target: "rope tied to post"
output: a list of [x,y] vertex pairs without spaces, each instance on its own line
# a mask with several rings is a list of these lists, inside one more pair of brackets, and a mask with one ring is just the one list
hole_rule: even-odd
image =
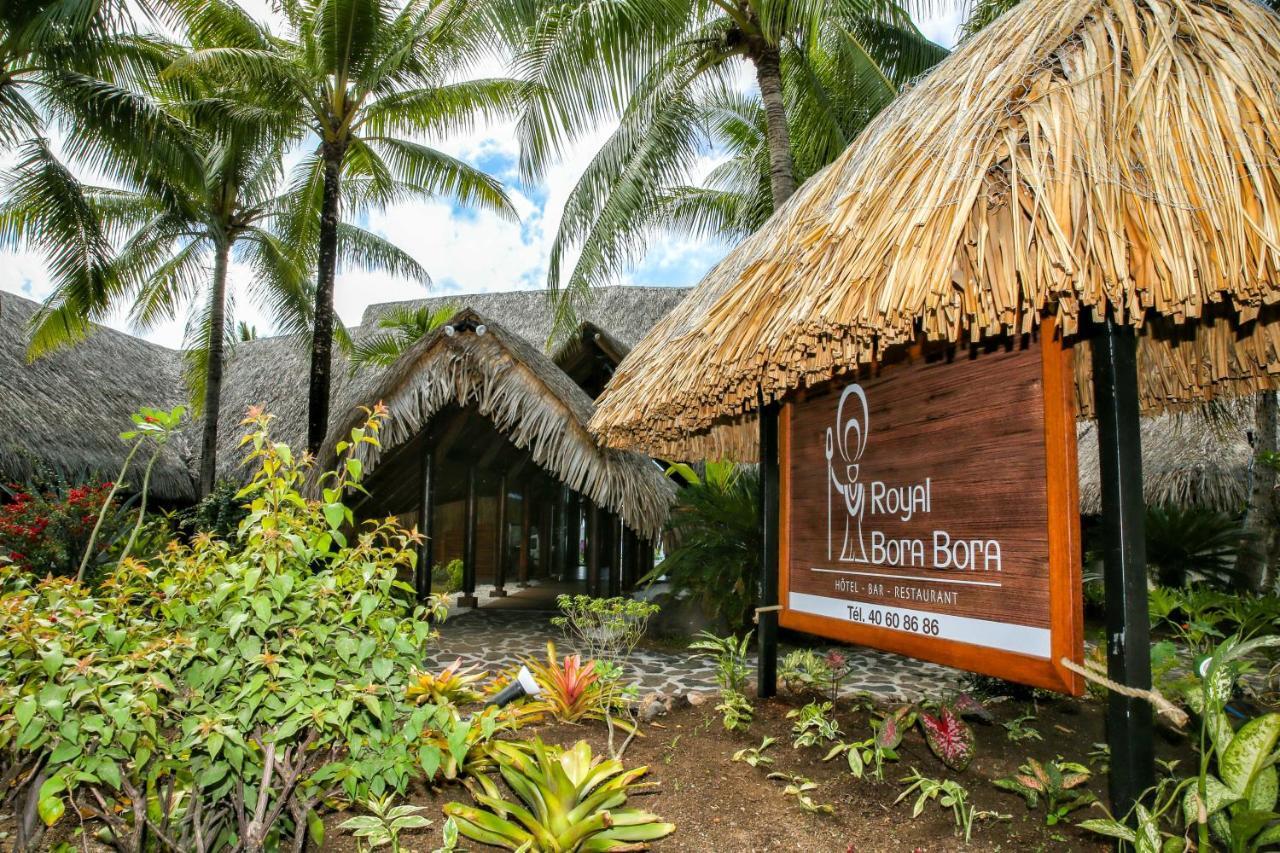
[[778,612],[782,610],[784,606],[780,605],[776,605],[764,606],[755,608],[753,615],[753,624],[759,624],[759,618],[761,613]]
[[1189,717],[1185,711],[1175,705],[1154,689],[1142,689],[1119,684],[1106,676],[1105,671],[1101,665],[1088,661],[1082,666],[1063,656],[1060,660],[1061,665],[1090,681],[1100,685],[1115,693],[1132,698],[1143,699],[1152,705],[1158,715],[1164,717],[1177,728],[1185,728],[1189,722]]

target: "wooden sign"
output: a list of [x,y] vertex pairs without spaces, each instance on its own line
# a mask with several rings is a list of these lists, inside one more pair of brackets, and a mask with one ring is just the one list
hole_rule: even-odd
[[1057,662],[1063,657],[1080,661],[1083,643],[1074,404],[1070,354],[1045,325],[1040,340],[981,353],[953,351],[949,357],[905,359],[859,379],[835,382],[785,403],[780,420],[781,527],[780,582],[782,626],[1078,695],[1082,680]]

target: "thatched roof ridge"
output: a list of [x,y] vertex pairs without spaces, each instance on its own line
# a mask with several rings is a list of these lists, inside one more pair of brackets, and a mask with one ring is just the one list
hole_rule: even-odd
[[[169,409],[184,403],[181,353],[96,324],[85,341],[28,363],[26,353],[30,323],[40,304],[10,293],[0,293],[0,479],[22,481],[44,465],[72,479],[90,475],[111,479],[117,476],[129,449],[118,435],[130,427],[129,416],[143,406]],[[191,449],[185,432],[174,437],[164,449],[152,473],[151,494],[162,499],[189,499],[194,493]],[[140,482],[140,466],[130,473],[130,482]]]
[[[1253,401],[1241,400],[1234,417],[1216,424],[1198,413],[1169,413],[1143,418],[1141,424],[1144,499],[1151,505],[1201,506],[1229,513],[1237,513],[1247,502],[1251,476],[1256,453],[1250,439],[1253,426]],[[1080,486],[1080,511],[1085,514],[1101,513],[1101,492],[1096,423],[1082,420],[1078,425],[1077,434]]]
[[[554,311],[546,290],[519,290],[501,292],[434,297],[406,302],[372,304],[366,308],[361,320],[361,327],[372,328],[381,317],[394,307],[408,306],[412,308],[425,305],[433,308],[449,305],[472,308],[500,324],[509,332],[518,335],[545,352],[554,326]],[[587,304],[578,311],[579,324],[591,324],[605,331],[628,349],[634,346],[658,321],[669,313],[689,292],[688,288],[656,286],[611,286],[596,288]]]
[[[1032,330],[1047,313],[1071,336],[1086,307],[1110,306],[1124,322],[1145,324],[1141,346],[1143,406],[1148,410],[1269,386],[1280,369],[1280,324],[1250,322],[1280,296],[1280,18],[1251,0],[1025,0],[955,52],[881,114],[834,163],[808,181],[762,228],[731,252],[632,352],[602,397],[592,426],[609,445],[696,456],[753,443],[743,423],[753,416],[761,390],[768,401],[851,370],[887,346],[917,339],[961,341]],[[1077,374],[1082,408],[1089,409],[1087,359],[1079,358]]]
[[[309,354],[305,340],[294,336],[278,336],[236,343],[228,358],[225,373],[219,431],[219,478],[242,479],[240,440],[243,430],[240,424],[248,407],[261,406],[275,417],[272,430],[277,439],[297,448],[305,447],[306,436]],[[400,302],[372,304],[365,309],[360,325],[349,330],[354,341],[379,332],[376,322],[393,308],[454,305],[473,309],[524,340],[529,345],[542,352],[552,328],[553,314],[545,289],[493,293],[452,295]],[[604,330],[611,340],[628,348],[689,292],[681,288],[624,286],[599,288],[592,303],[582,314],[583,321]],[[331,423],[346,411],[353,389],[367,388],[377,370],[359,370],[353,375],[350,364],[342,354],[334,351]],[[557,358],[577,341],[576,337],[561,344],[556,351]]]
[[[484,325],[484,334],[461,330],[450,336],[443,327],[413,346],[393,365],[381,371],[362,371],[335,398],[333,426],[320,452],[321,469],[333,465],[335,444],[365,417],[358,407],[386,403],[391,415],[382,439],[384,453],[418,433],[436,412],[450,403],[474,407],[518,447],[528,449],[535,463],[599,505],[617,513],[629,527],[648,537],[658,536],[674,496],[674,487],[648,457],[599,446],[586,428],[595,407],[588,395],[530,342],[469,306],[456,313],[449,327]],[[370,447],[364,459],[366,472],[375,469],[380,454]]]

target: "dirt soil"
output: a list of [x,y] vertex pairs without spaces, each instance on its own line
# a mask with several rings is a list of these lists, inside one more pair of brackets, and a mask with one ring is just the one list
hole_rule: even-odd
[[[1077,810],[1064,825],[1045,827],[1043,809],[1029,811],[1020,797],[993,787],[992,780],[1012,774],[1029,755],[1043,761],[1059,756],[1085,764],[1094,744],[1104,740],[1102,703],[1059,698],[1039,701],[1036,720],[1027,722],[1044,739],[1011,742],[1000,723],[1026,713],[1026,703],[1006,701],[991,705],[994,723],[972,722],[978,742],[975,760],[962,774],[950,774],[931,753],[917,730],[908,734],[900,750],[900,762],[886,764],[885,781],[852,778],[842,758],[823,763],[824,748],[792,749],[787,712],[804,700],[782,697],[757,704],[757,715],[748,735],[726,734],[711,703],[677,710],[645,727],[625,753],[625,766],[647,765],[658,791],[629,801],[677,825],[676,833],[653,845],[656,851],[822,851],[864,853],[883,851],[1103,851],[1113,849],[1099,837],[1074,828],[1074,822],[1103,814],[1097,807]],[[932,802],[918,818],[911,819],[913,799],[894,804],[903,787],[898,780],[915,768],[928,777],[959,779],[978,808],[1008,817],[977,821],[969,844],[954,828],[950,811]],[[426,807],[436,826],[406,838],[406,850],[429,852],[440,843],[441,806],[452,800],[469,800],[463,787],[454,785],[439,791],[414,791],[410,800]],[[598,755],[606,749],[604,726],[556,724],[524,729],[520,734],[566,745],[585,737]],[[802,774],[818,784],[813,801],[833,805],[833,815],[809,815],[781,791],[786,783],[765,778],[770,771]],[[775,764],[756,768],[730,759],[735,750],[757,745],[765,734],[779,739],[767,752]],[[848,740],[870,736],[869,714],[845,707],[836,714]],[[330,816],[324,850],[355,851],[351,837],[336,828],[346,815]],[[1160,758],[1190,758],[1185,742],[1173,737],[1157,740]],[[1098,773],[1089,788],[1105,801],[1105,775]]]

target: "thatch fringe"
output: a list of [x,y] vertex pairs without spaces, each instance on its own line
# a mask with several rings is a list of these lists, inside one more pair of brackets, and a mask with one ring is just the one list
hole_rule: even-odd
[[381,455],[416,435],[437,411],[449,404],[471,405],[518,447],[528,449],[534,462],[595,503],[618,514],[628,527],[649,538],[657,538],[674,497],[674,487],[648,458],[632,453],[598,446],[586,425],[595,409],[589,397],[541,352],[472,309],[463,309],[449,323],[454,327],[483,324],[487,330],[483,336],[467,330],[448,336],[443,328],[413,346],[391,367],[376,375],[376,380],[352,391],[320,452],[321,471],[333,463],[335,444],[365,417],[358,407],[384,402],[390,413],[380,452],[368,447],[364,461],[368,472],[375,468]]
[[[1076,333],[1085,309],[1109,306],[1123,322],[1143,326],[1143,405],[1150,410],[1271,385],[1280,369],[1280,327],[1269,322],[1280,288],[1280,19],[1251,0],[1026,0],[959,49],[876,119],[837,161],[813,178],[757,232],[714,268],[692,294],[635,348],[601,399],[592,427],[613,447],[706,449],[708,430],[741,422],[755,411],[759,392],[769,401],[871,362],[884,348],[917,339],[961,341],[1029,332],[1049,313],[1068,336]],[[1088,411],[1088,383],[1082,383],[1080,404]]]

